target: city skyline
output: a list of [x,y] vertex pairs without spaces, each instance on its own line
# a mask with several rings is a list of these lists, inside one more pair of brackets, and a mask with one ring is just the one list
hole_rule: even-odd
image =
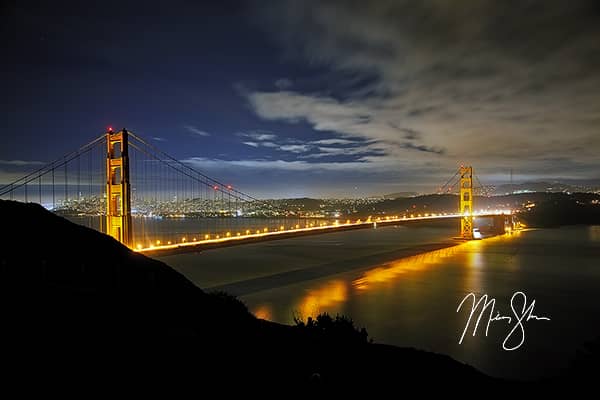
[[365,197],[400,192],[432,193],[462,162],[472,165],[484,184],[507,184],[512,169],[515,183],[532,181],[597,182],[600,67],[598,9],[594,2],[531,2],[521,5],[504,5],[491,2],[467,2],[451,6],[436,2],[376,2],[372,5],[336,2],[225,2],[197,5],[177,1],[166,4],[151,2],[140,5],[108,2],[92,7],[60,2],[36,7],[14,4],[3,9],[8,62],[1,67],[10,98],[5,100],[5,128],[12,142],[0,149],[0,178],[4,183],[80,146],[110,127],[127,127],[189,165],[261,197]]

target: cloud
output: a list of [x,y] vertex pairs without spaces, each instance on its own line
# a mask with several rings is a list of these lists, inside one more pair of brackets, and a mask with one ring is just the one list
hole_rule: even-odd
[[354,140],[342,139],[338,139],[334,138],[332,139],[323,139],[310,142],[311,144],[318,145],[344,145],[360,143],[360,142]]
[[211,158],[193,157],[181,161],[200,170],[224,169],[229,167],[248,168],[268,170],[305,171],[345,171],[357,168],[374,168],[375,166],[366,161],[348,162],[334,162],[316,163],[299,160],[290,161],[282,160],[268,160],[264,159],[248,160],[227,160]]
[[282,145],[278,147],[280,150],[295,153],[301,153],[309,151],[311,148],[311,146],[302,144],[294,144],[290,145]]
[[152,138],[154,141],[163,142],[167,141],[167,139],[163,137],[152,137]]
[[210,134],[209,133],[198,128],[194,126],[190,125],[184,125],[183,127],[191,133],[195,135],[201,136],[203,137],[210,136]]
[[319,152],[306,155],[300,157],[307,159],[314,158],[318,158],[340,156],[344,156],[369,155],[375,157],[384,156],[386,153],[384,149],[377,146],[362,146],[360,147],[317,147],[318,151]]
[[[600,139],[597,132],[600,121],[600,18],[596,1],[533,1],[510,3],[488,0],[467,0],[456,3],[432,0],[386,0],[363,3],[313,0],[302,1],[280,0],[261,8],[260,20],[290,58],[327,71],[319,79],[318,90],[304,90],[299,84],[274,91],[247,91],[243,93],[256,115],[265,120],[292,124],[305,123],[328,137],[321,140],[342,140],[369,144],[374,151],[367,159],[396,168],[405,163],[416,166],[434,165],[450,171],[463,162],[471,162],[479,171],[493,171],[504,168],[518,168],[528,175],[564,170],[571,177],[596,177]],[[314,141],[314,153],[301,155],[305,159],[326,157],[359,150],[340,150],[351,143]],[[340,148],[330,153],[317,148],[336,145]],[[344,84],[347,76],[353,84]]]
[[285,144],[266,141],[260,141],[256,142],[254,141],[243,141],[242,143],[249,146],[256,148],[262,147],[274,149],[282,151],[290,152],[295,153],[301,153],[310,150],[311,146],[304,144]]
[[274,134],[268,131],[254,130],[255,131],[242,132],[238,132],[237,135],[243,137],[247,137],[257,141],[268,141],[273,140],[277,138],[277,135]]
[[[329,156],[349,156],[361,154],[375,154],[380,153],[382,149],[371,143],[359,140],[353,140],[334,138],[309,141],[303,141],[303,139],[278,136],[267,131],[252,131],[248,132],[241,132],[237,134],[243,138],[251,138],[254,140],[242,140],[243,144],[256,148],[262,147],[295,154],[300,154],[315,151],[315,153],[298,156],[301,158],[317,158]],[[329,147],[334,145],[345,146],[343,147]]]
[[0,160],[0,164],[2,165],[15,166],[29,166],[42,165],[47,164],[41,161],[23,160]]
[[290,88],[293,84],[293,82],[289,79],[285,78],[281,78],[275,81],[275,85],[278,89],[283,90]]
[[257,114],[261,117],[268,120],[278,120],[296,123],[301,120],[308,122],[316,131],[333,132],[345,138],[323,139],[312,143],[328,143],[342,145],[360,145],[360,148],[346,147],[337,147],[333,148],[314,146],[323,154],[315,154],[309,157],[314,158],[331,155],[349,155],[373,152],[382,156],[391,154],[398,155],[408,155],[416,150],[421,153],[428,149],[431,154],[440,155],[444,153],[444,146],[438,145],[412,129],[398,127],[402,122],[403,116],[392,109],[380,109],[377,101],[372,102],[365,100],[359,102],[354,100],[344,101],[337,100],[330,97],[308,95],[292,92],[256,92],[249,94],[248,100]]

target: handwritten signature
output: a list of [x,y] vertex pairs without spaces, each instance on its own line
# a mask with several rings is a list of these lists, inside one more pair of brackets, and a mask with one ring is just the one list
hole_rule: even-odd
[[[473,336],[476,335],[479,325],[484,315],[485,311],[489,308],[489,314],[487,321],[485,332],[487,338],[491,322],[505,320],[510,326],[515,320],[514,325],[504,340],[502,344],[503,349],[507,351],[517,350],[525,342],[525,332],[524,323],[533,320],[545,320],[549,322],[550,318],[543,316],[534,315],[535,299],[527,306],[527,297],[524,292],[518,291],[512,295],[510,302],[510,306],[514,316],[501,315],[499,311],[495,310],[496,298],[490,298],[485,293],[478,301],[474,293],[467,294],[460,303],[456,311],[458,313],[461,309],[467,300],[472,300],[470,313],[458,344],[461,344],[474,316],[481,305],[482,305],[473,328]],[[519,308],[519,300],[523,301]],[[511,345],[510,344],[518,341],[518,343]],[[513,336],[515,337],[511,342]]]

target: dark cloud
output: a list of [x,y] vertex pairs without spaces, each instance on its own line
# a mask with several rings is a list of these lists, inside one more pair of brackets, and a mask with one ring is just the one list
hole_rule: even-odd
[[429,107],[418,108],[412,109],[406,114],[410,117],[418,117],[436,110],[436,106],[427,106]]
[[408,140],[413,140],[417,139],[421,137],[421,134],[415,130],[406,128],[399,129],[405,133],[404,138]]
[[416,145],[412,143],[408,142],[406,142],[401,145],[402,148],[421,151],[421,152],[425,152],[437,154],[444,154],[445,150],[443,149],[438,148],[434,148],[422,145]]

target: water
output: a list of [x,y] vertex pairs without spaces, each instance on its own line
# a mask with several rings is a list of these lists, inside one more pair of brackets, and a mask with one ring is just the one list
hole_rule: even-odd
[[[322,218],[247,218],[243,217],[233,218],[203,218],[199,217],[173,218],[159,218],[135,216],[132,218],[133,230],[133,243],[145,247],[159,240],[164,244],[168,242],[179,243],[184,238],[188,241],[195,239],[202,240],[207,235],[214,239],[216,235],[225,236],[228,231],[234,236],[238,231],[243,234],[248,230],[252,232],[267,229],[271,231],[278,230],[282,227],[286,230],[296,226],[303,227],[312,225],[317,226],[323,223],[330,224],[333,220]],[[68,216],[67,218],[76,223],[98,230],[103,231],[105,226],[105,216]]]
[[[494,376],[525,379],[551,376],[569,365],[576,351],[587,341],[600,335],[600,303],[596,300],[600,279],[600,226],[523,231],[519,233],[460,244],[447,240],[456,233],[454,226],[394,227],[360,231],[342,232],[213,250],[201,253],[163,257],[162,260],[182,272],[201,287],[225,289],[239,296],[257,316],[281,323],[292,323],[295,316],[306,317],[323,312],[351,316],[359,326],[364,326],[376,342],[419,348],[449,355]],[[503,351],[502,344],[510,329],[505,321],[493,322],[486,337],[484,324],[476,336],[466,335],[462,344],[457,343],[468,318],[468,312],[457,312],[457,306],[466,294],[472,292],[479,296],[486,293],[497,300],[496,307],[503,315],[511,315],[510,298],[516,290],[526,293],[530,302],[536,300],[535,315],[550,317],[551,321],[530,321],[525,324],[525,342],[515,351]],[[440,249],[409,256],[414,249],[423,246]]]

